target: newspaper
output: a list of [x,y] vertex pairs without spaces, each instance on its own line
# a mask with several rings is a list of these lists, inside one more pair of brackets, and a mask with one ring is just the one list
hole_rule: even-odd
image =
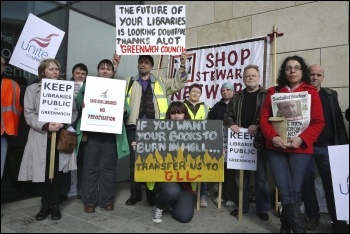
[[291,139],[299,135],[309,126],[310,120],[311,98],[307,91],[302,92],[288,93],[276,93],[271,96],[272,105],[273,117],[283,117],[287,120],[286,133],[287,139],[287,143]]

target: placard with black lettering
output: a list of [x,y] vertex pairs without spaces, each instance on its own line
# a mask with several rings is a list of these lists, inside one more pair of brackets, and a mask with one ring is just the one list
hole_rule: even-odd
[[38,120],[43,122],[72,123],[72,116],[74,93],[74,82],[72,81],[57,80],[44,78],[43,77],[41,86],[40,103]]
[[223,148],[222,121],[218,120],[170,120],[138,119],[136,129],[136,134],[135,181],[142,182],[179,182],[183,181],[223,182],[223,169],[224,165]]
[[227,168],[232,169],[251,170],[256,171],[257,167],[257,149],[253,145],[254,136],[252,136],[248,133],[248,129],[244,128],[240,128],[240,132],[237,133],[232,131],[228,127],[227,161]]
[[125,80],[103,78],[99,77],[87,76],[84,97],[84,104],[85,106],[82,111],[81,130],[85,131],[100,132],[118,134],[122,134],[122,128],[124,113],[125,90],[126,82]]
[[186,5],[115,5],[116,17],[116,52],[120,55],[161,54],[180,54],[185,52],[186,18]]

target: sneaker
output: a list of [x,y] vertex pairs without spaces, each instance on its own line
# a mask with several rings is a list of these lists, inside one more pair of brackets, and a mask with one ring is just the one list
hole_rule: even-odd
[[[217,197],[212,201],[216,204],[218,204],[218,197]],[[221,199],[221,203],[224,202],[224,199]]]
[[201,198],[200,201],[200,207],[205,208],[207,207],[207,203],[205,199],[206,198]]
[[162,221],[162,214],[163,210],[158,208],[155,205],[154,207],[154,211],[153,215],[152,220],[154,223],[161,223]]
[[232,201],[228,200],[224,205],[226,207],[234,207],[235,205],[236,204]]

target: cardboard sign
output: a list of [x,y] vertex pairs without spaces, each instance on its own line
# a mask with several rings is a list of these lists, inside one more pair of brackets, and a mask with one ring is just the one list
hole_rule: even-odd
[[180,54],[185,51],[185,34],[186,30],[185,5],[119,5],[115,6],[116,16],[116,50],[119,55],[161,54]]
[[40,102],[39,115],[38,120],[43,122],[72,123],[72,113],[74,102],[74,81],[68,81],[48,79],[42,79],[41,89]]
[[137,141],[135,160],[135,181],[142,182],[186,182],[196,181],[215,182],[223,182],[223,171],[224,161],[223,152],[222,121],[216,120],[168,120],[138,119],[136,129],[136,143]]
[[239,133],[232,132],[230,128],[228,128],[228,138],[227,161],[227,168],[232,169],[250,170],[257,171],[257,149],[254,148],[253,143],[254,137],[248,133],[248,129],[241,128]]
[[100,132],[119,134],[122,134],[122,128],[124,112],[125,91],[126,81],[122,80],[88,76],[87,75],[84,99],[85,106],[82,113],[81,130],[85,131]]
[[349,221],[349,145],[338,145],[336,146],[328,146],[330,164],[332,177],[333,188],[336,210],[337,220],[342,220]]

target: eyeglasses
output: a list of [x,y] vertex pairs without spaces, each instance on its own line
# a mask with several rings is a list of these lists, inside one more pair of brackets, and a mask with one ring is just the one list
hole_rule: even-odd
[[287,72],[292,71],[293,68],[295,72],[296,71],[299,71],[303,68],[301,66],[297,65],[293,67],[291,66],[287,66],[285,67],[285,71],[289,71]]

